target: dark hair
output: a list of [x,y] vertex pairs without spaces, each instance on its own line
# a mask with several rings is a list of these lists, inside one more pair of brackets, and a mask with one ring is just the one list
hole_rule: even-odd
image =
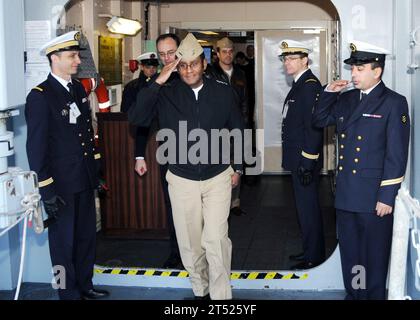
[[309,64],[309,55],[307,53],[304,53],[300,54],[300,57],[301,59],[306,57],[307,59],[306,67],[307,66],[308,68]]
[[301,60],[302,59],[306,57],[307,59],[306,67],[307,66],[308,68],[309,64],[309,55],[306,53],[298,53],[298,54]]
[[381,68],[382,70],[380,77],[381,80],[382,78],[382,76],[384,72],[385,64],[381,62],[375,62],[377,61],[373,62],[372,61],[371,66],[372,70],[377,68]]
[[179,37],[175,34],[171,33],[167,33],[165,34],[161,34],[156,40],[156,46],[157,46],[159,42],[169,38],[173,39],[176,43],[177,47],[180,45],[180,41]]
[[47,55],[47,57],[49,62],[50,68],[52,65],[52,59],[51,58],[52,54],[51,54]]
[[52,67],[52,61],[51,56],[55,54],[56,55],[60,56],[61,52],[57,51],[55,52],[53,52],[47,55],[47,56],[49,63],[50,67]]

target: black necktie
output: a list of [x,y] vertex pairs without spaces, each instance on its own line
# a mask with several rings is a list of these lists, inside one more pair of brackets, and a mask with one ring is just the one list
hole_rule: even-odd
[[367,96],[367,94],[365,93],[361,93],[361,99],[359,100],[363,101]]
[[75,98],[74,93],[74,88],[72,83],[70,81],[67,85],[68,89],[69,87],[69,91],[70,95],[74,98],[73,99]]

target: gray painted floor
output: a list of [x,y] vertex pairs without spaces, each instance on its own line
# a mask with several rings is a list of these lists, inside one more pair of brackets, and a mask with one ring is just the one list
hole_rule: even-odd
[[[237,216],[233,215],[230,219],[230,225],[229,234],[233,244],[232,270],[287,270],[292,263],[288,258],[289,254],[294,254],[301,251],[301,242],[296,215],[290,176],[263,176],[256,185],[250,186],[242,183],[241,200],[241,206],[247,215]],[[165,240],[142,240],[106,238],[99,232],[97,244],[97,264],[110,267],[145,267],[158,268],[162,266],[169,254],[169,243]],[[273,290],[233,290],[234,300],[342,300],[345,295],[343,291],[325,291],[321,292],[307,291]],[[193,295],[191,289],[131,287],[103,287],[112,292],[109,300],[177,300],[192,299]],[[320,185],[320,200],[323,213],[327,257],[331,254],[336,247],[335,226],[335,214],[333,206],[333,195],[331,191],[331,182],[329,176],[323,176]],[[57,300],[57,295],[50,284],[37,284],[23,283],[19,299],[24,300]],[[9,300],[13,298],[14,293],[10,291],[0,291],[0,300]]]
[[[258,183],[252,186],[241,184],[241,206],[247,215],[236,216],[232,215],[230,219],[229,234],[233,244],[232,265],[232,270],[288,270],[293,263],[288,259],[289,255],[301,252],[302,248],[290,176],[280,176],[262,176]],[[157,268],[162,267],[169,254],[169,243],[165,240],[142,240],[106,238],[99,232],[96,264],[111,267],[146,267]],[[323,213],[326,248],[327,258],[335,250],[336,243],[334,199],[332,194],[330,177],[322,176],[320,186],[320,201]]]
[[[188,289],[164,288],[130,287],[102,286],[100,288],[110,291],[111,295],[105,300],[188,300],[193,298],[192,290]],[[343,300],[346,294],[342,291],[324,291],[320,292],[310,291],[270,290],[233,290],[233,296],[235,300]],[[42,284],[24,283],[21,288],[19,300],[58,300],[57,292],[48,284]],[[10,291],[0,291],[0,300],[11,300],[14,296],[14,292]]]

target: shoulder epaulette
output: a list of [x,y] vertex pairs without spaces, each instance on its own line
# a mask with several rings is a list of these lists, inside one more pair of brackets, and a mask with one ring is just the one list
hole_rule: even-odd
[[44,91],[44,89],[38,86],[36,87],[35,87],[31,90],[36,90],[42,92]]
[[305,82],[305,83],[314,82],[319,82],[315,79],[307,79]]
[[229,85],[225,82],[220,80],[216,80],[216,82],[217,82],[224,85]]

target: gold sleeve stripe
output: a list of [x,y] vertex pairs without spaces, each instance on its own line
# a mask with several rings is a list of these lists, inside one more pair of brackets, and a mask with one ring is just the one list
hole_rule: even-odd
[[40,188],[45,187],[53,183],[55,181],[51,178],[48,179],[43,181],[41,181],[39,182],[39,186]]
[[305,81],[305,83],[312,82],[317,82],[317,80],[315,79],[309,79]]
[[319,154],[314,155],[304,152],[306,151],[301,151],[303,152],[301,153],[303,157],[304,157],[311,160],[317,160],[319,158]]
[[401,183],[404,179],[404,176],[396,179],[384,180],[381,182],[381,186],[386,186],[393,185]]
[[94,155],[94,159],[97,160],[101,158],[101,156],[99,153]]
[[39,87],[35,87],[32,89],[37,90],[41,92],[45,91],[41,88]]

